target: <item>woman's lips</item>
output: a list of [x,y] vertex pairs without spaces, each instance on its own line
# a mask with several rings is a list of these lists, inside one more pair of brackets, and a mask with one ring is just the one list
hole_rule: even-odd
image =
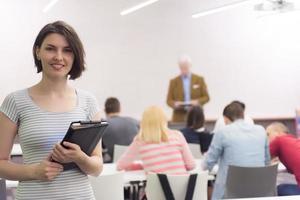
[[65,66],[62,64],[51,64],[51,65],[54,69],[59,70]]

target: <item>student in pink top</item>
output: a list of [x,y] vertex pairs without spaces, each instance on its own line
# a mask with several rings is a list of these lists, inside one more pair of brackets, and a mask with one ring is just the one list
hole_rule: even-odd
[[144,111],[140,126],[140,130],[138,134],[130,145],[126,152],[120,158],[117,163],[118,170],[132,170],[136,160],[142,160],[142,166],[146,172],[178,174],[185,174],[187,171],[195,168],[195,161],[185,139],[179,131],[172,130],[168,129],[166,116],[161,108],[156,106],[151,106]]

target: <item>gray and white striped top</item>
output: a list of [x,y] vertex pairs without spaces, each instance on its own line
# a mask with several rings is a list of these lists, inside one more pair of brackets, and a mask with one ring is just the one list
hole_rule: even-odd
[[[77,95],[77,105],[71,112],[50,112],[43,110],[36,104],[33,101],[29,95],[28,89],[23,89],[10,94],[6,97],[0,108],[0,111],[4,113],[8,118],[18,125],[18,133],[23,154],[24,164],[38,163],[47,158],[47,157],[53,148],[54,144],[61,141],[65,134],[69,126],[70,122],[81,120],[90,120],[99,110],[96,98],[89,93],[79,90],[76,91]],[[71,169],[73,170],[64,171],[53,180],[51,181],[39,181],[35,180],[31,181],[20,181],[18,186],[16,198],[19,200],[32,200],[36,199],[43,200],[57,200],[68,199],[89,200],[94,199],[93,191],[89,182],[87,175],[78,169]]]

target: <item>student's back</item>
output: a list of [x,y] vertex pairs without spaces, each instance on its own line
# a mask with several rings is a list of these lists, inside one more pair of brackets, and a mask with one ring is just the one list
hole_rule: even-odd
[[224,150],[223,155],[225,159],[225,163],[237,165],[241,166],[246,165],[246,166],[253,165],[259,165],[263,166],[265,163],[265,158],[266,144],[267,140],[264,128],[258,125],[252,125],[242,120],[241,121],[237,121],[220,130],[220,134],[222,135],[222,145],[224,146]]
[[193,169],[195,166],[195,162],[191,152],[186,141],[180,132],[168,129],[167,124],[167,117],[161,108],[157,106],[150,106],[144,111],[141,122],[141,128],[139,133],[126,151],[117,162],[117,166],[118,170],[131,170],[134,165],[135,160],[141,160],[144,170],[148,172],[163,173],[182,174],[189,170]]
[[108,152],[112,159],[113,157],[113,152],[114,146],[115,144],[128,146],[132,142],[134,137],[135,137],[139,130],[139,122],[133,118],[127,117],[117,116],[113,116],[115,117],[111,117],[107,118],[109,125],[105,131],[105,133],[103,137],[103,143]]
[[150,143],[142,141],[137,137],[118,161],[117,165],[119,169],[123,169],[127,170],[130,169],[135,159],[139,159],[142,161],[143,169],[148,172],[160,173],[177,174],[183,174],[187,173],[187,170],[191,170],[195,167],[195,163],[194,159],[184,138],[180,132],[171,130],[168,132],[169,139],[167,142],[155,143]]
[[200,129],[196,130],[192,128],[187,127],[185,128],[180,130],[183,134],[185,138],[188,143],[196,144],[200,144],[201,152],[204,153],[207,151],[212,140],[213,136],[213,134],[212,134],[208,131],[203,128],[204,129]]
[[184,129],[180,129],[188,143],[200,144],[202,154],[203,153],[207,151],[212,139],[213,135],[212,135],[206,130],[204,126],[205,118],[203,110],[200,106],[192,106],[188,113],[186,122],[186,126]]
[[215,133],[204,163],[204,168],[211,170],[218,162],[219,168],[214,187],[212,199],[214,200],[221,199],[224,194],[225,184],[227,177],[228,166],[231,165],[237,166],[252,167],[264,166],[269,163],[270,157],[267,137],[264,128],[261,126],[249,124],[243,120],[244,116],[244,110],[241,104],[236,102],[232,102],[225,107],[223,111],[224,120],[227,125]]
[[272,157],[278,156],[280,160],[284,165],[290,173],[294,174],[298,184],[299,187],[300,185],[300,139],[296,138],[294,135],[290,134],[286,134],[276,138],[272,141],[270,143],[270,153]]
[[270,158],[268,148],[267,138],[263,127],[256,125],[252,125],[247,123],[242,120],[239,120],[229,125],[228,125],[219,131],[215,133],[214,137],[207,155],[206,162],[208,169],[212,169],[213,166],[219,161],[219,168],[213,194],[213,199],[217,199],[222,198],[224,192],[225,182],[226,182],[228,166],[231,165],[239,166],[252,167],[264,166],[268,163]]

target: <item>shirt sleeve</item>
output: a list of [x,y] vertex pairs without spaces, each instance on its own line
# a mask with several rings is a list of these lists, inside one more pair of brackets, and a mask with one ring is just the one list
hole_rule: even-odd
[[182,154],[186,169],[189,170],[191,170],[195,168],[196,166],[195,160],[193,156],[186,140],[182,134],[180,132],[176,131],[177,134],[179,138],[180,143],[181,143],[183,148],[182,153]]
[[6,116],[13,122],[16,124],[18,123],[19,118],[19,114],[18,112],[16,103],[15,98],[13,93],[11,94],[9,94],[4,100],[0,108],[0,112],[1,112]]
[[210,99],[208,92],[206,83],[205,82],[204,78],[202,78],[202,84],[199,86],[201,86],[200,89],[201,90],[200,93],[201,95],[199,99],[200,104],[203,105],[209,101]]
[[271,161],[270,155],[269,142],[267,137],[266,136],[265,147],[265,165],[269,165],[270,163],[270,159]]
[[168,92],[167,97],[167,103],[170,107],[174,108],[175,107],[174,102],[175,100],[173,95],[173,91],[175,87],[174,84],[174,79],[172,79],[169,84]]
[[95,96],[91,94],[90,95],[88,99],[88,119],[90,120],[94,119],[93,118],[100,110],[98,102]]
[[276,138],[272,141],[270,143],[270,153],[272,158],[275,157],[277,157],[279,154],[279,139],[278,137]]
[[223,135],[221,132],[216,132],[213,137],[212,142],[207,153],[206,158],[203,164],[204,169],[212,170],[212,169],[214,166],[216,164],[223,153],[224,150],[223,141],[224,140]]
[[137,137],[136,137],[131,144],[130,144],[128,148],[120,158],[117,162],[117,169],[120,170],[129,170],[131,167],[133,163],[137,158],[138,156],[139,146],[139,142],[137,141]]

